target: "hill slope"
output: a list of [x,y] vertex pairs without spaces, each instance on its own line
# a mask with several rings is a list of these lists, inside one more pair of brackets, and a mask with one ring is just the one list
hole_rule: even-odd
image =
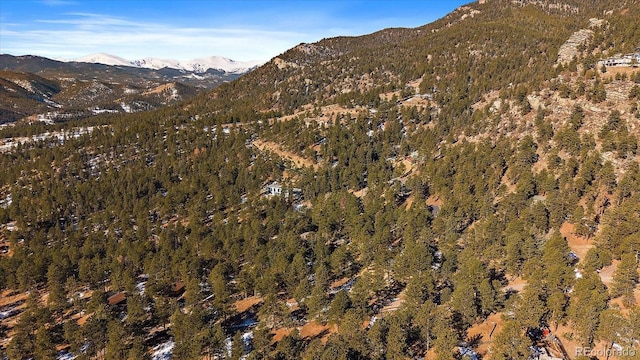
[[102,112],[123,113],[144,111],[154,109],[185,100],[192,97],[197,93],[198,89],[179,83],[165,83],[158,81],[143,83],[128,82],[122,83],[115,83],[94,79],[86,80],[70,77],[56,77],[51,80],[32,73],[8,71],[0,71],[0,93],[2,97],[0,104],[0,123],[11,123],[21,120],[28,122],[41,121],[49,123],[86,118]]
[[190,359],[225,356],[276,359],[482,358],[486,359],[577,358],[588,347],[617,358],[640,351],[638,252],[640,248],[640,69],[630,62],[627,66],[605,66],[639,50],[638,1],[526,1],[486,0],[460,8],[443,19],[416,29],[387,29],[362,37],[337,37],[294,47],[248,75],[181,103],[148,112],[99,116],[76,124],[35,127],[20,126],[1,130],[0,179],[0,286],[9,357],[28,358],[64,343],[72,354],[142,357],[148,354]]

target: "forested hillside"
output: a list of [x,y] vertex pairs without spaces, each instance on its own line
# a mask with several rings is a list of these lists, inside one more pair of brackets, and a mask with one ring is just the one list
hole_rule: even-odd
[[606,67],[600,60],[640,52],[640,1],[521,1],[487,0],[467,5],[433,23],[414,29],[388,29],[360,37],[337,37],[295,47],[245,76],[185,102],[138,114],[105,114],[74,123],[36,126],[19,125],[1,130],[0,177],[0,310],[2,349],[9,359],[51,358],[162,359],[242,358],[255,359],[539,359],[545,357],[588,359],[583,348],[593,348],[596,358],[640,358],[640,297],[638,263],[640,248],[640,69],[636,64]]

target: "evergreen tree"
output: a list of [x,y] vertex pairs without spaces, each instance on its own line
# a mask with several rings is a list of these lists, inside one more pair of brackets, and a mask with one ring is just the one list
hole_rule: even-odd
[[495,345],[494,349],[495,355],[494,359],[507,360],[513,360],[526,358],[530,354],[529,343],[524,334],[524,332],[521,326],[517,321],[510,320],[505,322],[504,326],[501,332],[497,334],[494,341]]
[[113,320],[108,323],[107,328],[107,343],[105,351],[106,357],[107,360],[111,360],[122,359],[126,358],[126,354],[128,353],[127,344],[125,340],[126,334],[125,330],[120,321],[116,320]]
[[595,338],[595,334],[599,321],[601,312],[606,308],[608,300],[608,294],[606,288],[596,273],[585,273],[583,277],[577,280],[572,296],[568,312],[569,318],[582,344],[586,346],[592,345]]
[[640,279],[638,273],[638,266],[636,254],[630,253],[622,254],[621,260],[616,270],[613,278],[613,282],[611,290],[612,296],[616,297],[621,295],[624,296],[624,300],[630,304],[635,304],[635,298],[633,292]]

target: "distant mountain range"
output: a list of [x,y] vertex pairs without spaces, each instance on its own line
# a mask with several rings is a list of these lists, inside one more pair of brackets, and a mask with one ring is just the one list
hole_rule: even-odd
[[186,61],[181,61],[170,59],[147,58],[136,60],[130,60],[110,54],[102,53],[98,53],[71,60],[66,61],[71,62],[94,63],[115,66],[127,66],[157,70],[165,68],[174,69],[200,74],[206,72],[211,69],[233,74],[243,74],[263,64],[266,61],[252,61],[242,62],[219,56],[213,56],[194,59]]
[[222,57],[215,56],[187,61],[168,60],[149,58],[132,61],[108,54],[96,54],[73,60],[61,61],[31,55],[19,56],[0,54],[0,124],[24,119],[51,122],[82,118],[105,112],[134,112],[154,109],[188,99],[204,89],[211,89],[225,82],[229,82],[254,69],[263,62],[258,61],[248,62],[238,62]]

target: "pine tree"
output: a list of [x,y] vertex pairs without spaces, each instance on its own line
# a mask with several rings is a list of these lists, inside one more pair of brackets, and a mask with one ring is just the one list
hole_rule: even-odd
[[598,326],[600,313],[607,307],[608,297],[608,293],[606,288],[596,273],[585,273],[583,277],[577,280],[572,294],[571,301],[568,311],[569,318],[577,334],[583,345],[588,346],[592,345],[595,338],[595,333]]
[[201,351],[204,346],[201,331],[201,320],[198,313],[184,314],[180,309],[176,309],[171,318],[171,332],[173,336],[175,345],[174,347],[173,354],[176,358],[188,360],[189,359],[199,359],[201,355]]
[[614,343],[620,343],[621,334],[627,334],[629,330],[626,323],[626,319],[622,315],[619,310],[613,309],[606,309],[600,314],[599,323],[596,335],[601,340],[606,342],[605,348],[607,355],[607,359],[609,359],[609,355]]
[[633,292],[639,281],[638,269],[638,265],[635,253],[626,253],[623,254],[613,277],[613,282],[611,292],[613,297],[624,296],[625,301],[634,305],[635,299]]
[[514,360],[526,358],[530,354],[529,346],[529,342],[524,334],[524,331],[519,323],[513,320],[510,320],[505,323],[501,332],[496,335],[494,342],[494,351],[495,355],[494,358],[498,360]]
[[107,343],[105,352],[107,360],[111,360],[124,359],[128,351],[126,342],[125,341],[126,334],[125,330],[120,321],[117,320],[113,320],[108,323],[107,328]]
[[40,326],[36,333],[35,345],[34,358],[37,360],[51,360],[56,359],[57,352],[55,346],[52,341],[52,335],[50,330],[45,326]]

